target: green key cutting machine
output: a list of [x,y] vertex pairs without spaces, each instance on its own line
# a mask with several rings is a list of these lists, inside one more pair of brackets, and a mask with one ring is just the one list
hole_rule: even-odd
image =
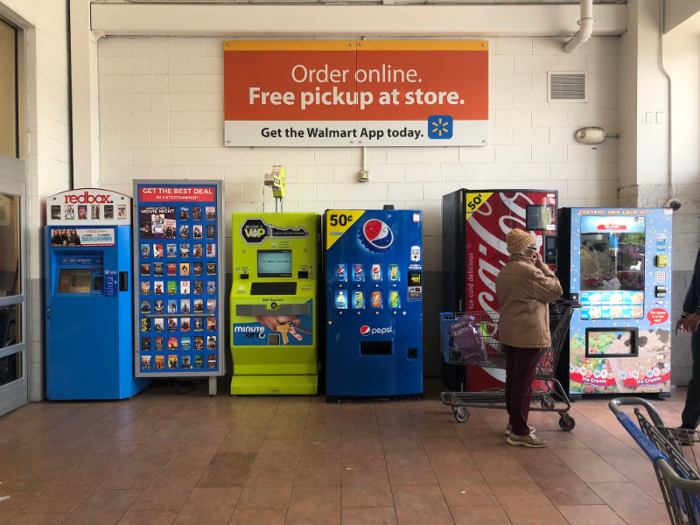
[[[231,314],[231,347],[233,363],[232,395],[315,395],[318,391],[317,329],[316,324],[319,231],[320,215],[313,213],[233,213],[232,218],[232,265],[233,281],[230,298]],[[278,202],[284,195],[284,168],[275,167],[271,186]]]

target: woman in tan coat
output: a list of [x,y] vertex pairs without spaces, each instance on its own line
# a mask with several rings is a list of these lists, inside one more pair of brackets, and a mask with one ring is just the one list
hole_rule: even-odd
[[506,358],[506,406],[510,421],[505,431],[510,445],[539,448],[546,446],[546,442],[534,435],[534,427],[528,426],[527,422],[532,393],[531,386],[534,380],[541,349],[551,346],[548,303],[562,296],[562,288],[554,273],[543,263],[533,234],[514,228],[506,236],[507,250],[512,256],[500,272],[496,281],[496,290],[500,307],[499,328],[499,340],[503,345]]

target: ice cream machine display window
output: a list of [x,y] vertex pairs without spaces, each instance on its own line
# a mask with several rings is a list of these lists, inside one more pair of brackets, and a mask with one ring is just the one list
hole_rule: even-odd
[[585,332],[586,343],[585,352],[586,357],[591,358],[618,358],[637,357],[639,352],[638,342],[639,336],[637,327],[611,327],[609,328],[587,328]]
[[616,217],[604,217],[586,216],[581,218],[580,257],[580,282],[582,310],[581,319],[589,320],[604,319],[641,319],[644,315],[644,258],[646,234],[645,225],[645,217],[636,216]]

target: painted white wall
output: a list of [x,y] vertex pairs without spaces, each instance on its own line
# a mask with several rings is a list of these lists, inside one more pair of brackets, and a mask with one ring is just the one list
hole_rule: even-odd
[[668,32],[672,30],[700,11],[700,0],[669,0],[665,2],[664,27],[664,32]]
[[[667,184],[668,178],[668,83],[660,66],[660,24],[662,0],[629,0],[627,5],[628,21],[628,30],[621,38],[621,49],[620,58],[621,74],[619,86],[621,136],[620,141],[620,186],[649,185]],[[652,117],[652,123],[647,122],[648,115]]]
[[637,181],[637,106],[638,36],[639,32],[637,26],[637,3],[630,3],[627,10],[628,29],[620,38],[620,47],[619,62],[620,72],[618,85],[619,115],[619,124],[621,131],[619,142],[619,175],[618,180],[620,188],[636,185]]
[[[131,181],[136,178],[212,178],[226,181],[227,211],[260,211],[263,192],[263,174],[275,164],[285,165],[289,189],[284,211],[323,211],[328,208],[374,208],[390,202],[398,208],[422,209],[425,217],[425,267],[428,272],[441,270],[441,196],[459,188],[538,188],[559,190],[562,206],[614,206],[617,202],[617,147],[614,140],[595,148],[575,143],[573,132],[583,126],[604,126],[611,132],[617,132],[617,37],[595,37],[575,56],[564,55],[560,47],[564,39],[538,38],[490,38],[490,146],[473,148],[367,148],[371,183],[357,183],[361,164],[360,148],[224,148],[223,143],[223,38],[157,38],[109,37],[98,42],[102,186],[131,194]],[[547,103],[547,71],[587,71],[589,75],[589,103]],[[272,203],[270,191],[265,191],[267,205]]]
[[71,75],[73,100],[71,106],[73,141],[73,167],[74,187],[100,187],[98,88],[97,69],[97,35],[92,32],[90,25],[90,0],[68,0],[70,5],[71,41]]
[[700,41],[700,35],[678,34],[671,32],[664,37],[664,57],[665,67],[672,79],[673,110],[672,115],[673,153],[673,175],[675,184],[686,184],[700,182]]
[[[631,0],[631,3],[638,3],[638,55],[637,126],[637,184],[663,184],[668,178],[668,83],[660,68],[660,25],[662,0]],[[650,124],[645,121],[648,113],[653,113],[655,122]],[[661,123],[657,119],[657,113],[663,113]]]
[[27,304],[29,320],[27,327],[29,362],[29,396],[31,401],[38,401],[44,398],[43,297],[43,245],[44,201],[46,196],[68,189],[70,176],[68,64],[67,21],[67,2],[63,0],[0,0],[0,13],[26,29],[27,41],[26,73],[27,77],[27,123],[28,139],[27,152],[28,180],[28,223],[27,277],[28,289]]

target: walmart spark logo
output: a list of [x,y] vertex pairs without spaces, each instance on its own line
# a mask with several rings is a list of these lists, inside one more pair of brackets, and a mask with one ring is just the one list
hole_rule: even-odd
[[451,116],[443,115],[435,115],[428,118],[428,138],[433,139],[450,139],[453,135],[453,119]]

